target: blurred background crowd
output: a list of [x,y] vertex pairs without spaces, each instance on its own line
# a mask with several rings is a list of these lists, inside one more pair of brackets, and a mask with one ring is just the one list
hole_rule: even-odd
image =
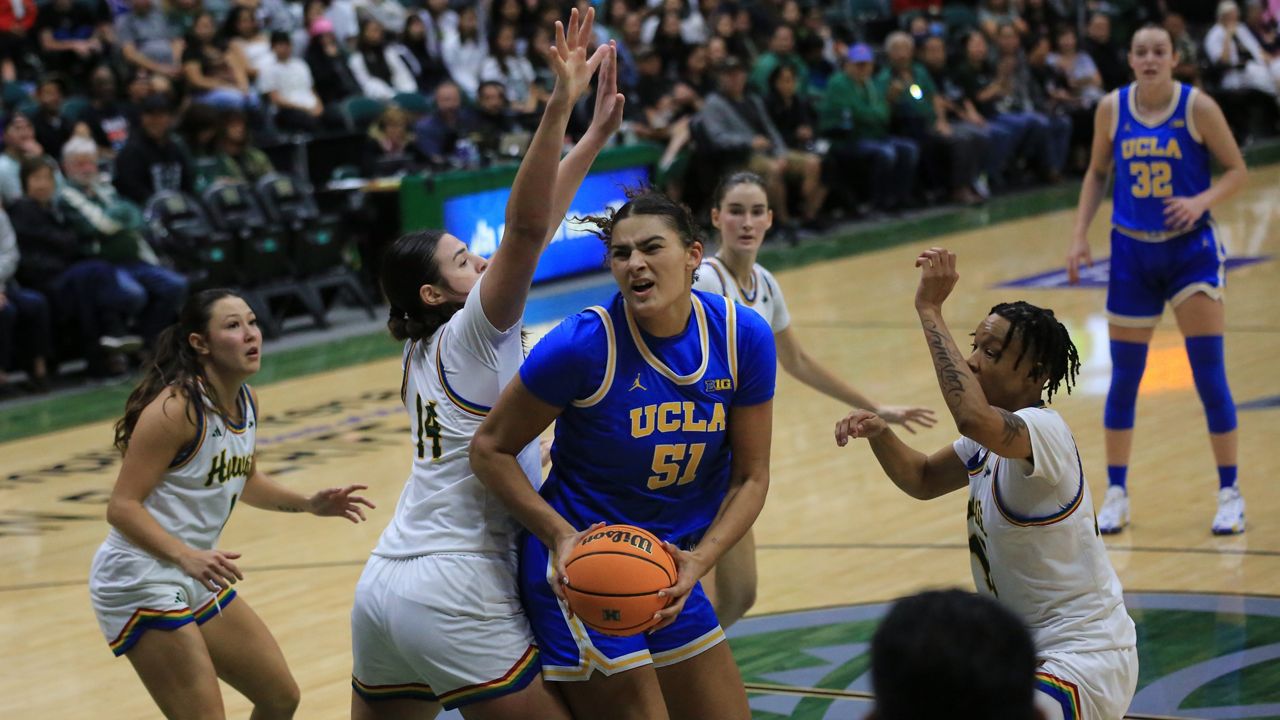
[[[279,280],[304,265],[264,236],[309,253],[321,246],[347,248],[318,263],[350,270],[399,227],[396,203],[372,201],[346,180],[463,170],[519,160],[553,82],[541,53],[574,3],[549,0],[0,0],[0,73],[3,127],[0,179],[0,392],[44,391],[63,364],[84,359],[88,377],[116,377],[147,358],[147,347],[194,285]],[[717,178],[734,168],[751,167],[767,180],[776,217],[773,235],[791,242],[837,223],[945,203],[976,204],[995,194],[1081,173],[1087,165],[1094,107],[1105,93],[1132,79],[1125,54],[1130,34],[1148,22],[1167,27],[1180,57],[1175,76],[1217,97],[1241,143],[1247,144],[1276,132],[1280,68],[1279,1],[1139,0],[607,0],[596,5],[596,39],[617,42],[621,91],[629,98],[619,144],[650,143],[658,149],[653,182],[703,214]],[[320,218],[316,207],[339,207],[334,242],[298,239]],[[222,233],[226,240],[194,251],[172,233],[175,218],[187,218],[189,239]],[[566,144],[587,127],[592,98],[579,104]],[[301,303],[315,312],[313,292],[307,289]],[[272,265],[271,278],[244,269]]]

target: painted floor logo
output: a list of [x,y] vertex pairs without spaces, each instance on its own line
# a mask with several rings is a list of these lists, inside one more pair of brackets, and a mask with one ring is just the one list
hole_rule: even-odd
[[[1126,605],[1137,626],[1140,662],[1138,690],[1130,710],[1132,717],[1152,716],[1223,720],[1280,718],[1280,597],[1169,593],[1134,593],[1126,595]],[[880,617],[888,610],[885,603],[776,614],[743,620],[729,632],[731,645],[751,694],[752,717],[758,720],[855,720],[870,710],[869,642]]]
[[[1109,258],[1096,260],[1091,267],[1081,267],[1080,272],[1080,283],[1074,286],[1068,284],[1066,269],[1062,268],[1004,282],[994,287],[1001,288],[1065,289],[1069,288],[1088,289],[1106,288],[1109,277]],[[1227,258],[1225,262],[1228,272],[1244,267],[1270,260],[1270,256],[1244,256]]]

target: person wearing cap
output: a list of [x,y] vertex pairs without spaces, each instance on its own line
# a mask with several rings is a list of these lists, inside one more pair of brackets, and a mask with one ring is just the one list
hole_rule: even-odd
[[889,135],[890,112],[884,88],[873,80],[874,58],[871,48],[863,42],[850,46],[842,72],[831,78],[819,109],[820,133],[832,141],[831,152],[837,160],[838,166],[850,169],[859,175],[848,179],[862,185],[869,184],[874,204],[882,210],[892,210],[907,205],[912,199],[919,158],[919,146],[911,139]]
[[[119,195],[111,184],[103,181],[98,165],[96,144],[88,138],[75,137],[64,146],[62,160],[66,181],[58,190],[57,205],[85,246],[96,247],[98,256],[114,265],[121,294],[137,318],[138,332],[149,346],[164,327],[173,321],[187,293],[188,283],[184,276],[160,265],[156,254],[142,236],[143,219],[140,207]],[[148,134],[147,121],[144,115],[144,134]],[[152,112],[152,123],[159,114]]]
[[194,186],[194,173],[190,152],[172,134],[172,112],[169,99],[165,95],[151,94],[140,103],[140,132],[134,132],[116,157],[113,175],[115,187],[123,197],[143,207],[151,196],[162,190],[179,190],[192,193]]
[[731,54],[718,65],[718,90],[708,95],[699,114],[706,137],[717,152],[730,156],[745,154],[748,168],[765,179],[773,210],[783,235],[794,237],[795,229],[787,203],[787,181],[795,181],[801,184],[802,220],[806,226],[816,230],[828,190],[821,179],[821,158],[815,153],[788,149],[785,140],[775,126],[760,97],[747,89],[747,70],[739,59]]

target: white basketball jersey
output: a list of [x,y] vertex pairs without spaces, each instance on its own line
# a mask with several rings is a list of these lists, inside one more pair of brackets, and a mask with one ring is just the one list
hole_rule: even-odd
[[770,272],[757,263],[752,268],[752,290],[749,294],[743,290],[723,262],[716,256],[704,258],[698,269],[693,288],[721,295],[754,310],[764,318],[775,335],[790,325],[790,316],[780,286]]
[[1023,618],[1033,633],[1038,653],[1082,652],[1134,647],[1136,642],[1135,626],[1125,609],[1120,583],[1098,533],[1091,497],[1077,449],[1068,426],[1055,411],[1042,408],[1025,408],[1016,413],[1028,425],[1034,462],[1000,457],[967,437],[953,443],[970,474],[968,520],[972,570],[977,591],[995,596]]
[[[214,409],[212,402],[205,396],[195,399],[193,407],[197,423],[196,439],[176,456],[161,481],[143,501],[143,505],[164,530],[194,548],[207,550],[214,548],[237,500],[241,495],[254,460],[256,431],[256,408],[247,385],[242,385],[236,402],[242,422],[238,425],[230,422]],[[146,552],[113,527],[106,542],[117,547],[142,553]]]
[[[516,376],[525,356],[521,340],[521,321],[505,331],[496,330],[484,315],[479,292],[483,276],[466,299],[464,306],[428,340],[406,342],[402,396],[410,420],[413,466],[390,523],[383,532],[373,554],[386,557],[407,557],[440,552],[513,552],[518,527],[501,502],[485,488],[472,471],[468,457],[471,439],[507,384]],[[540,481],[540,452],[536,439],[519,454],[520,465],[535,485]]]

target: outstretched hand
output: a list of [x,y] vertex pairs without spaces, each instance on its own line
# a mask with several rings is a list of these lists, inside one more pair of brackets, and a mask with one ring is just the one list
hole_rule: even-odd
[[928,408],[911,406],[898,406],[882,405],[877,408],[876,413],[886,423],[901,425],[904,429],[913,434],[915,433],[912,422],[923,428],[933,427],[937,422],[934,411]]
[[625,102],[625,96],[617,90],[617,59],[616,42],[611,40],[609,44],[600,48],[607,51],[603,57],[598,76],[594,111],[588,134],[597,134],[600,140],[606,140],[618,130],[622,122]]
[[547,51],[547,60],[556,77],[555,92],[562,93],[571,104],[576,102],[589,88],[591,78],[609,51],[609,46],[601,45],[588,59],[586,50],[591,40],[594,17],[594,8],[589,8],[583,18],[575,7],[571,12],[567,31],[562,22],[556,21],[556,44]]
[[835,439],[838,447],[845,447],[852,438],[865,438],[869,439],[879,435],[888,429],[888,425],[884,419],[874,413],[864,410],[856,410],[837,422],[835,429]]
[[308,500],[308,511],[317,516],[327,516],[344,517],[354,523],[358,523],[366,519],[360,504],[373,509],[377,506],[362,496],[351,494],[357,491],[367,489],[365,485],[354,484],[343,488],[331,488],[319,491]]

